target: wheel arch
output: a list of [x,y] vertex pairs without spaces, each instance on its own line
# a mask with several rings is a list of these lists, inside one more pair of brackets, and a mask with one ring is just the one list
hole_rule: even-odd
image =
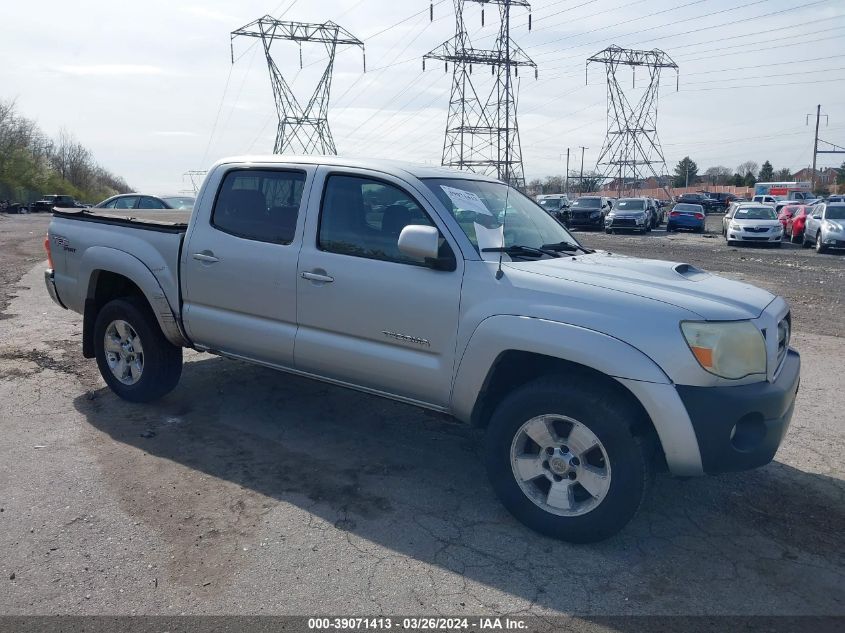
[[691,423],[672,383],[659,366],[644,353],[625,342],[602,333],[573,325],[526,317],[498,316],[488,318],[476,328],[458,365],[453,388],[451,405],[452,413],[459,419],[483,427],[495,407],[509,391],[542,375],[554,374],[586,377],[632,404],[641,414],[642,424],[633,429],[634,433],[648,435],[653,432],[672,472],[685,475],[700,474],[700,453]]
[[83,312],[83,354],[87,359],[94,356],[93,334],[94,324],[100,309],[111,300],[122,297],[135,296],[142,298],[147,304],[154,315],[161,330],[169,342],[178,346],[188,346],[189,342],[180,327],[177,314],[172,307],[164,291],[152,272],[139,259],[122,251],[100,247],[86,251],[86,260],[80,273],[80,279],[88,279]]

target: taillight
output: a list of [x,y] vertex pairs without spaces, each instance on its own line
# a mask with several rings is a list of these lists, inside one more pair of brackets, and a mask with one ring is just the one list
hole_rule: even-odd
[[675,217],[680,216],[680,212],[674,211],[673,210],[670,214],[670,217]]
[[705,217],[704,215],[700,213],[696,213],[695,216],[695,218],[701,220],[705,219]]
[[47,255],[48,265],[49,268],[52,269],[54,268],[51,252],[50,245],[50,239],[48,234],[44,241],[44,247]]

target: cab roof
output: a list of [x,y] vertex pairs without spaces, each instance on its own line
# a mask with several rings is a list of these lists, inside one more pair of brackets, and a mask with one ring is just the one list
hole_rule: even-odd
[[418,179],[429,178],[452,178],[492,182],[502,182],[493,177],[439,166],[426,165],[410,162],[387,159],[359,158],[345,158],[337,156],[305,155],[247,155],[224,158],[218,161],[214,165],[241,164],[270,165],[321,165],[363,169],[378,171],[400,177],[409,175]]

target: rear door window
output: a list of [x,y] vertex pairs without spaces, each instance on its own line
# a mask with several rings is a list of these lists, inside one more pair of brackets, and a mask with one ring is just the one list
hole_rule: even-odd
[[305,172],[297,170],[232,170],[227,173],[220,187],[212,214],[211,224],[217,229],[245,239],[289,245],[293,240],[306,178]]

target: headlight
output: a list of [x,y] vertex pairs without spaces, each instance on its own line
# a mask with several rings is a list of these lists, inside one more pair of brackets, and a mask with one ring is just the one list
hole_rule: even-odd
[[843,226],[837,222],[833,222],[828,220],[827,222],[827,226],[828,230],[831,230],[839,232],[843,230]]
[[740,231],[741,230],[741,226],[737,223],[731,222],[729,226],[730,230],[736,231]]
[[706,371],[728,379],[739,379],[752,374],[766,374],[766,355],[765,342],[761,331],[749,321],[717,322],[706,322],[686,321],[681,323],[682,333],[693,354],[699,363]]

